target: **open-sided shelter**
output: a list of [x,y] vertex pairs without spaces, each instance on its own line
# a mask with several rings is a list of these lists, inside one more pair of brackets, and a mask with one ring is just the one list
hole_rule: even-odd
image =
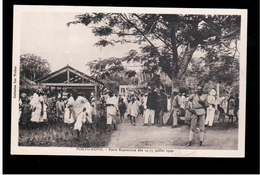
[[96,80],[89,76],[75,69],[68,65],[44,77],[40,78],[34,81],[38,84],[47,87],[50,91],[52,90],[65,92],[70,93],[74,89],[75,89],[89,100],[90,100],[90,96],[91,92],[95,92],[95,111],[96,109],[97,103],[97,99],[99,99],[99,95],[102,90],[104,86],[104,85],[101,81]]

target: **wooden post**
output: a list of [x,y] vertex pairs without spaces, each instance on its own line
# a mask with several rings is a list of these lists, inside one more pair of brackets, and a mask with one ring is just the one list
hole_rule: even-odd
[[61,100],[63,97],[63,88],[61,86]]
[[97,86],[95,86],[95,102],[94,106],[95,114],[97,114]]
[[70,77],[69,70],[67,70],[67,83],[70,83]]
[[55,99],[57,102],[57,96],[58,98],[57,93],[57,85],[55,88]]

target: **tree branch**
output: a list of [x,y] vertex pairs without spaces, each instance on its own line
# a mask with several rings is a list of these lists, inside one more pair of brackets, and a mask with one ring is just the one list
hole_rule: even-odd
[[156,48],[154,45],[145,35],[139,28],[135,26],[136,25],[132,23],[128,18],[123,16],[123,14],[119,14],[123,19],[135,28],[138,32],[142,34],[142,35],[149,43],[152,47]]
[[[158,34],[154,33],[152,34],[154,35],[160,40],[164,43],[171,49],[172,49],[172,46],[168,43],[167,43],[166,39],[165,42],[162,38],[162,36],[161,38]],[[135,14],[132,14],[135,16],[139,19],[144,23],[147,24],[139,15]],[[150,27],[152,28],[154,26]],[[149,30],[148,34],[150,32]],[[166,25],[165,23],[164,25]],[[161,22],[161,21],[160,20],[160,22]],[[151,29],[150,29],[150,30],[151,30]]]

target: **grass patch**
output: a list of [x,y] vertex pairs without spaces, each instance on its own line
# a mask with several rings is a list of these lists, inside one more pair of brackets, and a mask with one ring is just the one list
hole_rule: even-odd
[[45,124],[36,128],[20,128],[19,131],[19,143],[18,141],[19,146],[31,146],[50,147],[48,146],[55,147],[106,147],[108,144],[110,140],[111,134],[113,132],[105,132],[101,134],[99,133],[101,132],[95,132],[85,125],[84,125],[82,134],[80,135],[80,139],[78,139],[76,131],[73,130],[73,124],[71,127],[67,126],[63,123],[55,123],[51,124]]

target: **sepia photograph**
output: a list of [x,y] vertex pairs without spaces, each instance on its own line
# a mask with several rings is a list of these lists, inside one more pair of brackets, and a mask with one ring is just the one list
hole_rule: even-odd
[[142,8],[131,7],[36,6],[24,5],[14,5],[13,52],[11,145],[11,155],[50,155],[113,156],[190,157],[245,157],[246,85],[247,19],[247,10],[243,9]]

